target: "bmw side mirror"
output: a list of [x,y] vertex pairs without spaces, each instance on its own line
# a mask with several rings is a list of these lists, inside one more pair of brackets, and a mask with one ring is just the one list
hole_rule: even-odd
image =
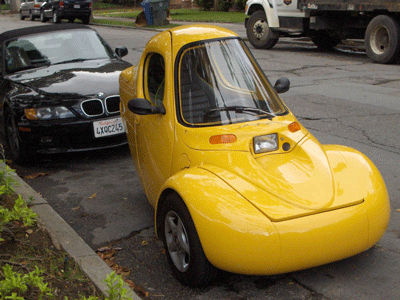
[[285,77],[282,77],[278,79],[275,84],[274,87],[277,93],[284,93],[288,91],[290,87],[290,83],[289,79]]
[[157,103],[157,106],[153,106],[148,100],[141,98],[134,98],[136,99],[131,99],[128,103],[128,109],[132,112],[139,115],[163,114],[167,113],[164,106],[161,101]]
[[127,55],[128,54],[128,50],[124,45],[123,47],[119,47],[115,49],[115,52],[119,58],[121,58]]

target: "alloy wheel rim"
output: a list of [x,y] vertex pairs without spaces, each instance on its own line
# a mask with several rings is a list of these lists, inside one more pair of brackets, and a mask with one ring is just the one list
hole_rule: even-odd
[[190,249],[188,236],[184,225],[182,221],[178,215],[175,212],[171,211],[166,215],[165,222],[165,237],[168,251],[173,263],[177,269],[181,272],[185,272],[189,268],[190,258]]
[[8,124],[7,128],[8,134],[8,139],[11,150],[13,153],[17,153],[19,149],[18,131],[14,120],[11,116],[10,117],[9,115],[7,124]]

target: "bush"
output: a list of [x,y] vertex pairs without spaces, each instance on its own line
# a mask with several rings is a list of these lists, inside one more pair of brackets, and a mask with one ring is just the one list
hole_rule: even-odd
[[212,7],[213,9],[214,1],[212,0],[195,0],[197,6],[204,10],[209,11],[210,11]]
[[244,11],[245,9],[246,4],[247,0],[236,0],[236,8],[241,11]]
[[217,5],[218,12],[219,11],[225,11],[225,12],[229,11],[230,8],[232,8],[233,4],[232,0],[218,0]]

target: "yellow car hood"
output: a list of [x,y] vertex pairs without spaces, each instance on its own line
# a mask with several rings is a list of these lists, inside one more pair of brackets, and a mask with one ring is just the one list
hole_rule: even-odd
[[[363,201],[362,199],[347,197],[343,194],[336,198],[337,190],[334,174],[322,145],[304,129],[294,133],[288,131],[286,122],[272,122],[264,127],[259,124],[255,128],[246,127],[236,131],[237,141],[228,145],[224,144],[214,146],[213,152],[205,151],[211,148],[202,138],[202,134],[198,135],[196,140],[192,142],[187,139],[186,143],[194,150],[202,150],[203,161],[199,166],[215,174],[228,184],[273,221],[281,221],[343,207],[354,205]],[[252,139],[254,135],[260,135],[260,129],[266,133],[278,133],[280,148],[276,151],[265,154],[254,154],[252,150]],[[282,150],[282,144],[289,143],[291,148],[287,151]]]

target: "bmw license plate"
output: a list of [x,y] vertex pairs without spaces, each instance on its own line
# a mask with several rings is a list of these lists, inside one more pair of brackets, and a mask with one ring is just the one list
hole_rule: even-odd
[[74,7],[75,9],[79,9],[80,7],[80,5],[76,5],[75,3]]
[[96,138],[114,135],[124,133],[125,131],[124,125],[123,125],[121,117],[110,119],[99,121],[93,122],[94,132],[94,134]]

